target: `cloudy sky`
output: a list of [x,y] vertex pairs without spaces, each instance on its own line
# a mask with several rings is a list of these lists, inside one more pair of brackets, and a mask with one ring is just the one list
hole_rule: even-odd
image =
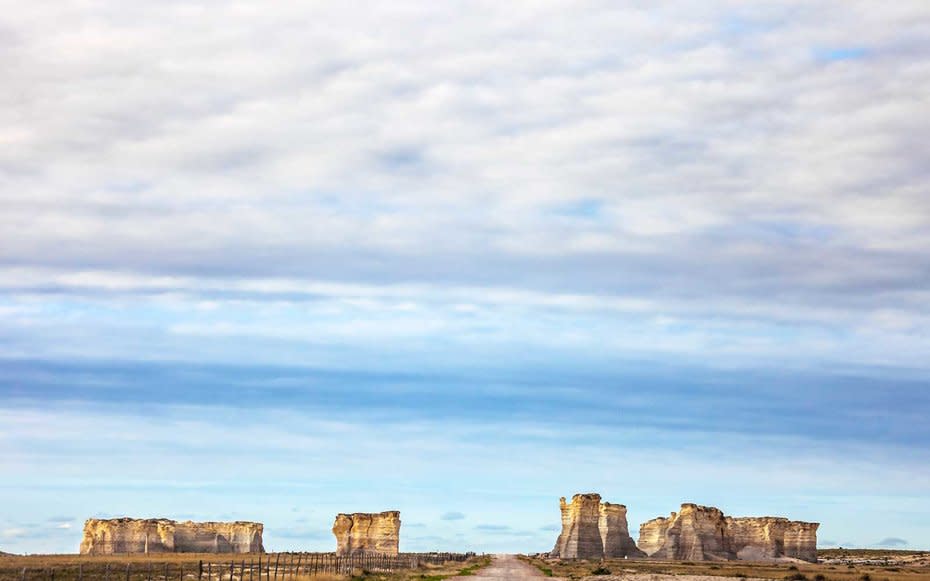
[[821,522],[820,545],[930,547],[930,41],[930,6],[924,1],[639,2],[627,1],[305,3],[64,1],[0,4],[0,551],[77,551],[82,520],[93,515],[262,520],[268,549],[332,550],[335,512],[402,510],[402,550],[536,551],[552,548],[559,520],[558,497],[591,490],[629,506],[630,529],[687,501],[716,505],[733,515],[773,514]]

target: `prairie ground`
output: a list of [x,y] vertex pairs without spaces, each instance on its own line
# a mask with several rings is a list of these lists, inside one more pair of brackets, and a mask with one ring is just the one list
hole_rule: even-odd
[[[790,581],[930,581],[930,552],[910,551],[842,550],[841,549],[819,551],[820,563],[778,563],[742,561],[698,562],[610,559],[599,561],[561,561],[537,557],[525,557],[527,561],[536,566],[546,575],[568,579],[582,579],[608,581],[621,577],[630,581],[664,581],[664,575],[674,576],[725,577],[747,579],[770,579]],[[686,581],[701,581],[697,578]]]
[[[155,555],[84,555],[70,554],[56,555],[0,556],[0,581],[101,581],[245,581],[269,581],[268,577],[257,575],[259,558],[265,566],[270,555],[248,554],[226,554],[164,553]],[[307,575],[282,574],[271,577],[271,581],[314,581],[352,580],[359,581],[440,581],[448,577],[473,574],[475,570],[490,563],[490,557],[476,556],[464,561],[451,561],[440,564],[425,564],[416,569],[402,570],[391,573],[373,573],[358,568],[349,575],[326,573]]]

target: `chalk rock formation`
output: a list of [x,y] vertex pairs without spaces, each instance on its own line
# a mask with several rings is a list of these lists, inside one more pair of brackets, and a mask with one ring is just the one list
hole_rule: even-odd
[[749,560],[770,560],[788,557],[813,562],[817,561],[816,542],[816,531],[820,524],[788,520],[780,517],[747,517],[735,518],[727,517],[727,527],[730,537],[730,549],[738,559]]
[[640,557],[645,556],[636,546],[629,534],[625,506],[620,504],[602,503],[599,493],[575,494],[569,504],[563,496],[560,500],[562,531],[550,556],[565,559],[598,559],[604,557]]
[[627,516],[626,518],[627,509],[625,505],[604,502],[600,505],[599,524],[599,529],[603,547],[603,557],[608,558],[626,558],[645,557],[645,553],[639,549],[629,534]]
[[374,553],[395,556],[399,553],[400,511],[387,511],[379,513],[369,513],[337,514],[332,530],[337,540],[337,555],[346,555],[364,553]]
[[791,557],[810,562],[817,563],[817,530],[819,527],[819,523],[799,521],[787,521],[784,536],[784,556]]
[[689,504],[682,504],[680,513],[672,513],[669,518],[658,517],[641,525],[640,532],[641,541],[639,548],[652,557],[674,560],[701,560],[728,559],[728,549],[725,517],[719,509]]
[[240,553],[263,552],[262,537],[263,527],[262,523],[246,522],[178,522],[166,519],[144,519],[119,518],[115,519],[89,519],[85,522],[80,554],[157,553],[185,552],[224,553]]
[[816,562],[816,531],[819,524],[794,521],[779,517],[726,517],[719,509],[687,503],[682,505],[679,513],[672,512],[669,518],[660,517],[643,523],[640,528],[639,548],[651,557],[674,560],[771,560],[790,558]]
[[666,536],[670,522],[677,517],[677,513],[672,512],[670,518],[662,517],[658,517],[644,523],[640,526],[639,537],[637,544],[638,548],[644,552],[647,556],[658,556],[666,541]]
[[595,493],[575,494],[572,498],[571,503],[567,503],[563,496],[560,500],[560,505],[562,525],[562,531],[552,552],[552,556],[567,559],[598,559],[603,557],[603,544],[600,531],[600,495]]

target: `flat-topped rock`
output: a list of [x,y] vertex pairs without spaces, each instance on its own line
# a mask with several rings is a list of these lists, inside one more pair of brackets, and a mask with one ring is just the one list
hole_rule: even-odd
[[332,530],[337,540],[337,555],[363,554],[372,553],[396,556],[399,552],[399,533],[401,524],[399,511],[387,511],[379,513],[365,513],[337,514]]
[[263,552],[262,536],[263,532],[262,523],[240,521],[234,522],[179,522],[167,519],[137,519],[124,517],[113,519],[88,519],[85,523],[80,549],[80,554],[168,553],[179,552],[226,553],[242,553]]
[[625,505],[605,502],[600,505],[599,524],[599,529],[603,547],[603,557],[608,558],[632,558],[645,557],[645,553],[638,548],[629,533],[627,517],[627,509]]
[[646,556],[636,546],[629,534],[625,505],[601,502],[601,495],[595,493],[575,494],[569,504],[563,496],[560,500],[562,531],[550,556],[565,559],[598,559],[604,557],[622,558]]
[[669,518],[660,517],[641,524],[638,547],[650,557],[673,560],[764,560],[795,559],[816,562],[816,531],[820,524],[789,520],[782,517],[727,517],[717,508],[687,503],[682,505],[679,513],[672,512]]

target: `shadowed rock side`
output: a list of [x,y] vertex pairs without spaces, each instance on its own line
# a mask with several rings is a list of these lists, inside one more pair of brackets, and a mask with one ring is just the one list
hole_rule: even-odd
[[616,558],[645,556],[636,546],[629,534],[625,506],[620,504],[602,503],[600,495],[593,493],[573,495],[571,503],[567,503],[564,497],[560,499],[562,531],[550,556],[566,559],[596,559],[604,557],[612,557]]
[[337,514],[332,530],[337,539],[337,556],[365,553],[375,553],[396,556],[399,551],[399,532],[401,523],[399,511],[387,511],[379,513],[369,513]]
[[639,548],[651,557],[674,560],[770,560],[790,558],[816,562],[816,530],[820,524],[794,521],[779,517],[726,517],[719,509],[687,503],[682,505],[679,513],[672,513],[669,518],[660,517],[646,522],[640,528]]
[[114,519],[89,519],[85,522],[80,554],[162,553],[183,552],[221,553],[248,553],[264,551],[262,541],[263,523],[247,522],[178,522],[166,519],[144,519],[118,518]]

